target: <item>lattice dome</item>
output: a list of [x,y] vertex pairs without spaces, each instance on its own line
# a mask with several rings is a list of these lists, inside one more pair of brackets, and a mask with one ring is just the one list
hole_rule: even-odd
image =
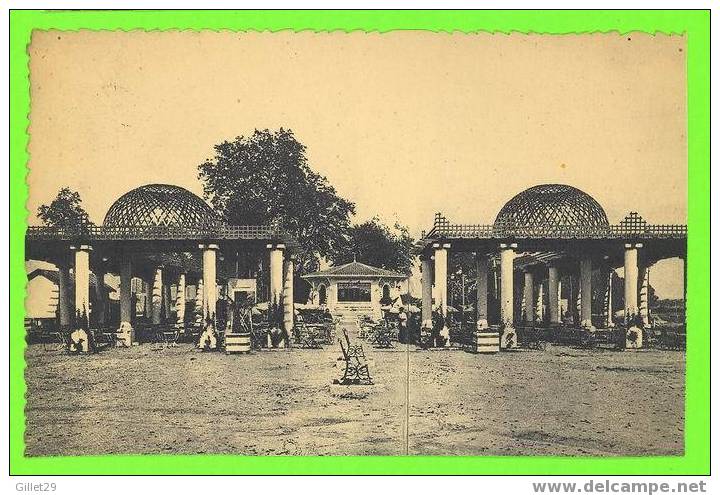
[[207,227],[219,224],[218,217],[208,204],[195,194],[181,187],[164,184],[151,184],[139,187],[128,192],[115,201],[106,214],[104,221],[104,226],[115,227],[151,227],[155,226],[176,227]]
[[572,186],[559,184],[545,184],[532,187],[518,194],[505,204],[496,217],[495,226],[510,229],[514,228],[571,226],[590,227],[600,227],[609,225],[606,213],[600,204],[588,194]]

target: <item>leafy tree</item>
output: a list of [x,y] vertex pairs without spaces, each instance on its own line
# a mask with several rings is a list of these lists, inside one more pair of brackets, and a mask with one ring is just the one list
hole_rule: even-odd
[[335,264],[347,263],[355,259],[360,262],[390,270],[410,274],[413,260],[412,252],[414,239],[409,235],[407,228],[397,222],[392,229],[381,222],[378,218],[374,217],[369,221],[350,227],[349,231],[350,243],[349,249],[331,258]]
[[45,225],[62,228],[71,228],[84,227],[93,225],[87,213],[82,206],[82,201],[78,192],[72,191],[69,187],[64,187],[59,190],[57,195],[49,205],[44,204],[39,207],[37,213],[38,217]]
[[199,177],[203,183],[205,197],[215,209],[228,223],[240,225],[277,224],[295,238],[299,248],[297,270],[299,274],[318,269],[320,257],[331,258],[347,247],[350,216],[354,213],[355,205],[339,196],[326,178],[311,170],[306,155],[306,148],[295,137],[291,130],[282,128],[276,131],[256,130],[251,136],[240,136],[231,141],[225,141],[215,146],[215,156],[199,165]]

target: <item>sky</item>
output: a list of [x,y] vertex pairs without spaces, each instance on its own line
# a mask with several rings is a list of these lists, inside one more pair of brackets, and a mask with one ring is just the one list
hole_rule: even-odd
[[[492,223],[501,206],[518,192],[538,183],[566,183],[582,189],[599,201],[614,224],[631,211],[638,211],[649,223],[686,223],[687,181],[685,37],[641,34],[546,35],[433,33],[416,31],[373,33],[89,32],[36,31],[29,46],[31,82],[29,201],[30,225],[38,206],[51,200],[62,185],[78,191],[92,220],[100,224],[112,201],[133,187],[155,182],[177,184],[201,195],[196,166],[213,155],[213,144],[261,129],[290,128],[306,147],[310,166],[327,177],[341,195],[357,203],[356,222],[378,215],[388,223],[401,222],[415,235],[430,227],[437,210],[455,223]],[[653,285],[664,298],[682,295],[682,266],[677,262],[661,262],[653,268]]]

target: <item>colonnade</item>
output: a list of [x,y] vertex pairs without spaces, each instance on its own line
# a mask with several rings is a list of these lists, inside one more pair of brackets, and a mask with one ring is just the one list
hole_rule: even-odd
[[[550,263],[526,269],[523,274],[522,307],[523,311],[518,320],[531,325],[542,320],[552,326],[563,323],[561,303],[561,268],[558,264]],[[448,255],[452,244],[445,242],[436,242],[431,245],[432,250],[421,258],[422,292],[422,327],[427,329],[432,327],[432,311],[441,311],[443,318],[447,316],[447,291]],[[646,327],[650,325],[648,299],[650,265],[639,265],[639,252],[644,246],[640,243],[626,243],[624,247],[624,322],[627,327],[639,324]],[[505,332],[513,332],[516,323],[514,293],[514,266],[518,245],[514,243],[498,243],[494,257],[498,259],[499,285],[500,327]],[[586,254],[580,254],[572,259],[576,263],[579,282],[577,294],[578,300],[578,318],[574,323],[581,328],[592,329],[592,286],[593,258]],[[488,328],[488,279],[491,257],[489,253],[476,255],[477,271],[477,330]],[[609,328],[614,326],[612,310],[612,275],[615,270],[604,264],[609,273],[603,324]],[[547,315],[543,310],[544,285],[548,290]],[[568,299],[573,304],[572,296]]]
[[[107,303],[105,299],[104,286],[105,266],[99,263],[92,268],[97,279],[98,290],[95,304],[90,307],[90,287],[92,246],[83,244],[70,247],[73,257],[61,259],[58,263],[59,276],[58,291],[58,310],[61,327],[69,328],[73,320],[70,307],[71,284],[70,267],[74,267],[74,308],[82,314],[93,315],[98,323],[105,324],[107,317]],[[281,243],[267,244],[269,263],[269,309],[282,307],[284,329],[289,335],[294,325],[293,281],[294,273],[294,258],[285,256],[285,245]],[[153,324],[161,323],[163,314],[168,315],[173,304],[176,315],[176,325],[184,327],[185,313],[185,291],[187,284],[187,273],[179,273],[176,282],[176,299],[171,304],[168,271],[158,265],[152,272],[152,282],[149,286],[150,319]],[[218,245],[213,243],[198,244],[202,260],[202,273],[197,282],[197,302],[202,304],[202,324],[215,319],[218,297],[217,262]],[[119,261],[119,309],[120,316],[118,340],[130,346],[134,340],[133,319],[134,310],[132,294],[133,260],[127,253],[122,253]]]

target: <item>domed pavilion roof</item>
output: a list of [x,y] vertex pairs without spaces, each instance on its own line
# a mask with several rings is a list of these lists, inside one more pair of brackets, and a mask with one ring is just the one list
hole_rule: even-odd
[[604,227],[609,225],[606,213],[600,204],[588,194],[572,186],[559,184],[544,184],[529,188],[518,194],[505,204],[497,215],[494,226],[505,229],[542,228],[548,228],[569,226],[588,227]]
[[114,202],[106,214],[103,225],[107,227],[153,227],[157,226],[168,227],[200,228],[218,225],[220,222],[218,217],[208,204],[195,194],[179,186],[163,184],[149,184],[134,189],[126,193]]

